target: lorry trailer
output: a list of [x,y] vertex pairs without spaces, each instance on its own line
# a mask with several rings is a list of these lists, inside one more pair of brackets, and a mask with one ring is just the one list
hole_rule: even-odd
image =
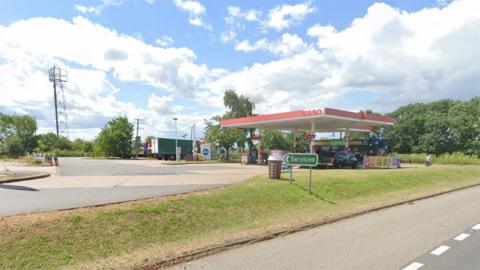
[[[158,159],[167,160],[175,160],[176,158],[175,139],[165,138],[156,138],[151,140],[151,146],[152,156]],[[180,159],[185,159],[188,155],[192,156],[193,148],[193,140],[177,139],[177,145],[181,150],[180,155]]]

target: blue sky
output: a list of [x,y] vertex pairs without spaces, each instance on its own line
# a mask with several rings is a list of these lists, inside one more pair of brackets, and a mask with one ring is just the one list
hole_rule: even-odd
[[[470,60],[478,58],[478,53],[463,53],[452,58],[451,53],[459,48],[451,36],[464,31],[460,39],[475,45],[479,38],[472,37],[479,18],[472,10],[478,6],[475,0],[455,1],[368,1],[346,0],[277,1],[103,0],[79,1],[18,1],[3,1],[0,13],[0,68],[8,78],[7,82],[0,82],[0,89],[5,92],[5,98],[0,101],[0,112],[28,113],[37,116],[41,132],[52,131],[50,82],[41,80],[49,65],[58,64],[68,71],[71,79],[65,86],[71,137],[92,138],[108,118],[123,114],[146,119],[143,135],[171,136],[171,117],[176,116],[184,120],[180,125],[181,132],[188,133],[190,125],[197,124],[201,128],[204,119],[223,112],[221,97],[224,90],[232,88],[254,100],[260,113],[326,106],[355,110],[369,108],[380,111],[388,111],[410,102],[422,102],[442,98],[466,99],[475,95],[478,83],[474,75],[479,66]],[[451,75],[452,70],[466,64],[471,72]],[[7,95],[6,89],[18,89]],[[466,18],[456,18],[459,11]]]

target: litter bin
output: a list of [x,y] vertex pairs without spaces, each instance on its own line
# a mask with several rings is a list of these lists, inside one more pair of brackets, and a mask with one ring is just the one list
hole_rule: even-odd
[[272,150],[268,158],[268,164],[269,178],[272,179],[280,179],[283,159],[283,152],[280,150]]
[[248,164],[248,153],[244,152],[241,154],[241,164],[244,165]]

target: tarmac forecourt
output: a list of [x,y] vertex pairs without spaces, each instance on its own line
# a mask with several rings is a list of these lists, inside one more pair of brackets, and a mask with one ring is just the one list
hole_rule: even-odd
[[173,262],[181,255],[234,242],[281,231],[293,231],[297,228],[309,228],[309,224],[321,224],[381,207],[480,183],[480,166],[437,166],[430,168],[409,168],[393,170],[314,170],[312,177],[312,195],[304,191],[308,178],[308,172],[304,170],[294,171],[294,182],[269,180],[265,175],[255,177],[245,182],[234,184],[219,189],[190,194],[94,208],[0,218],[0,268],[14,269],[35,268],[53,268],[65,266],[76,266],[95,267],[103,265],[113,268],[126,267],[158,266],[162,262]]

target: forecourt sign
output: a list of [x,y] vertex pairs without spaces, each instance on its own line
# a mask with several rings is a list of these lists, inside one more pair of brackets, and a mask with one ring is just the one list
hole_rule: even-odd
[[[309,179],[308,186],[308,192],[311,193],[311,185],[312,167],[317,166],[318,164],[318,155],[315,153],[289,153],[285,154],[284,159],[285,164],[290,165],[295,165],[306,166],[310,167]],[[292,179],[292,168],[290,171],[290,182]]]

